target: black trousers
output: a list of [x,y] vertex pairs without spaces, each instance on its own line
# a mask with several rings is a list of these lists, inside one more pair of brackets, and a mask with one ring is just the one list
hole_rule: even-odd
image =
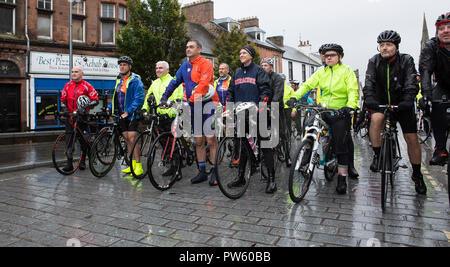
[[449,126],[450,120],[449,116],[447,114],[447,108],[450,108],[450,105],[447,104],[437,103],[436,102],[432,104],[432,108],[431,121],[433,130],[433,134],[436,142],[436,146],[438,150],[442,150],[446,148],[447,140],[447,130]]

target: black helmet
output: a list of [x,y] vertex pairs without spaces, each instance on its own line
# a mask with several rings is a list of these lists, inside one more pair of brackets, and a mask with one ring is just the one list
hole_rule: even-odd
[[124,63],[128,63],[129,65],[133,65],[133,61],[130,57],[126,56],[124,56],[120,58],[119,57],[118,64]]
[[387,30],[383,32],[378,36],[377,41],[379,43],[385,42],[389,42],[394,43],[397,47],[398,49],[398,46],[401,42],[401,38],[399,34],[396,32],[391,30]]
[[436,25],[437,28],[441,24],[450,22],[450,12],[449,12],[445,14],[443,14],[440,16],[438,18],[435,25]]
[[334,51],[336,52],[343,57],[344,55],[344,50],[341,45],[336,44],[332,43],[330,44],[326,44],[322,45],[319,51],[321,51],[322,54],[324,54],[329,51]]

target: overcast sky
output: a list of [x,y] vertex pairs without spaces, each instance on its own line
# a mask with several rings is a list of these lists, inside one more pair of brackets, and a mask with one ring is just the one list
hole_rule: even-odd
[[[439,15],[450,11],[449,0],[320,0],[306,1],[278,0],[214,0],[215,6],[215,18],[231,17],[235,19],[252,16],[257,16],[260,20],[260,27],[267,32],[267,36],[284,35],[286,45],[297,46],[300,34],[303,41],[309,40],[315,52],[324,43],[334,42],[343,45],[345,52],[344,63],[349,65],[353,68],[361,71],[360,77],[363,83],[368,60],[377,53],[376,37],[383,31],[387,29],[396,30],[403,37],[399,52],[411,54],[414,58],[417,65],[420,53],[420,41],[422,37],[423,14],[425,13],[429,30],[430,38],[435,35],[434,23]],[[194,2],[189,0],[183,0],[183,4]]]

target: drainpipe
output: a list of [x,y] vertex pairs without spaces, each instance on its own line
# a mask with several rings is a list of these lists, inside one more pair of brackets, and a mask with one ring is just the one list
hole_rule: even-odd
[[31,115],[30,108],[31,104],[30,93],[30,86],[29,69],[29,65],[30,45],[30,39],[28,33],[28,0],[25,0],[25,36],[27,40],[26,62],[26,73],[25,71],[26,79],[26,85],[27,105],[27,126],[29,130],[31,127],[30,122],[31,124]]

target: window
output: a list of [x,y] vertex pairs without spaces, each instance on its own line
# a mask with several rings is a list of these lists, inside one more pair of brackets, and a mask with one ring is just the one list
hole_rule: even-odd
[[289,75],[289,79],[290,81],[294,80],[293,75],[293,62],[289,61],[288,63]]
[[52,0],[38,0],[38,8],[43,9],[52,10]]
[[[0,6],[0,34],[15,34],[15,10],[14,6],[8,7],[10,6]],[[14,4],[14,0],[0,0],[0,2],[3,2],[10,3]]]
[[311,66],[311,75],[313,75],[315,70],[314,71],[314,66]]
[[119,6],[119,20],[126,21],[127,21],[126,10],[127,12],[126,8],[127,7]]
[[114,4],[110,4],[102,3],[102,10],[101,17],[104,18],[115,18],[115,6]]
[[302,64],[302,81],[305,82],[306,80],[306,65],[304,64]]
[[38,37],[40,38],[51,39],[52,37],[52,17],[51,15],[43,14],[38,14]]
[[274,56],[274,71],[278,73],[280,72],[279,69],[279,56]]
[[102,22],[101,29],[101,39],[102,43],[110,44],[114,44],[115,30],[115,23],[106,22]]
[[84,42],[84,21],[83,19],[73,18],[72,25],[73,25],[72,29],[72,33],[73,41]]
[[78,15],[85,15],[85,1],[80,1],[82,2],[73,2],[72,11],[73,14]]

